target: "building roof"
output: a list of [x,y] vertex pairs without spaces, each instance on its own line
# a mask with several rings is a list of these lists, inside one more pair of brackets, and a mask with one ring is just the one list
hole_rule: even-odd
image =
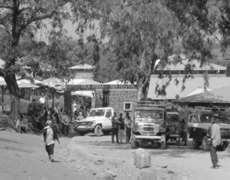
[[94,96],[94,91],[88,90],[80,90],[78,91],[73,91],[72,90],[71,95],[81,96],[93,98]]
[[39,87],[39,86],[36,85],[31,82],[30,80],[26,79],[22,79],[17,81],[19,89],[20,88],[28,88],[35,89]]
[[[202,88],[200,87],[196,89],[187,95],[188,96],[196,95],[197,94],[204,93],[205,92],[205,88]],[[211,89],[207,88],[206,91],[211,91]]]
[[72,79],[66,84],[69,85],[98,85],[102,83],[95,81],[92,79]]
[[73,66],[68,69],[75,70],[91,70],[95,69],[95,66],[94,66],[87,64],[81,64],[79,65]]
[[128,81],[116,80],[112,80],[114,81],[111,81],[103,84],[106,85],[130,85],[132,84]]
[[230,101],[226,100],[223,96],[219,96],[210,92],[206,92],[208,91],[201,93],[179,99],[178,101],[181,102],[198,103],[219,103],[217,104],[222,103],[220,104],[225,103],[230,103]]
[[[212,93],[219,96],[223,96],[225,99],[225,100],[230,101],[230,92],[229,94],[230,90],[230,86],[228,85],[229,86],[225,86],[223,87],[217,88],[211,91]],[[224,83],[227,84],[227,83],[228,82]]]
[[[166,85],[169,80],[170,79],[166,77],[161,79],[157,77],[159,76],[157,75],[152,75],[150,81],[148,96],[148,98],[155,99],[176,99],[177,96],[181,98],[181,97],[185,97],[187,96],[198,88],[204,88],[205,86],[205,81],[203,75],[200,74],[194,75],[194,78],[187,79],[184,84],[185,88],[186,89],[181,88],[183,87],[183,81],[184,75],[180,75],[176,74],[178,75],[172,75],[172,79],[171,80],[166,88],[166,95],[158,95],[156,91],[156,87],[159,86],[160,88],[164,85]],[[209,75],[208,78],[209,84],[208,88],[211,89],[215,89],[220,88],[226,86],[226,84],[230,84],[230,77],[226,77],[225,75],[220,74],[216,74],[214,75]]]
[[181,60],[179,61],[177,61],[174,59],[175,55],[173,55],[169,57],[168,62],[166,66],[159,65],[157,68],[157,70],[164,71],[184,71],[186,66],[186,65],[190,64],[191,65],[193,70],[196,71],[221,71],[226,70],[226,67],[212,63],[206,62],[208,63],[204,63],[201,67],[201,62],[196,59],[194,59],[190,60],[183,55],[180,56]]

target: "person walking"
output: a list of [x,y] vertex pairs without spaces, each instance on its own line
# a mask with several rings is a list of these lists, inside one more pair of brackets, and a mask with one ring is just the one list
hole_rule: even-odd
[[216,122],[218,117],[217,115],[213,115],[215,116],[213,117],[211,123],[212,121],[212,124],[210,128],[210,134],[211,142],[210,153],[212,164],[213,164],[213,168],[217,168],[219,167],[218,162],[217,150],[217,146],[221,144],[221,137],[220,128],[218,124]]
[[185,120],[186,119],[182,119],[180,123],[180,136],[182,140],[182,141],[184,144],[185,147],[187,144],[187,133],[188,129],[187,128],[187,124]]
[[63,111],[61,119],[62,121],[62,131],[63,135],[68,136],[69,134],[69,129],[70,119],[66,113],[64,112]]
[[125,124],[125,129],[126,139],[126,143],[129,143],[130,142],[131,134],[131,126],[132,122],[131,118],[128,111],[127,113],[126,111]]
[[56,139],[59,144],[60,144],[59,137],[58,139],[57,131],[56,129],[52,127],[52,121],[50,120],[49,119],[46,123],[46,127],[44,128],[43,137],[45,145],[46,152],[47,152],[49,159],[52,162],[54,162],[54,149],[55,141]]
[[122,143],[123,143],[124,136],[125,130],[125,124],[124,120],[123,115],[121,112],[118,119],[119,123],[119,128],[118,132],[119,136],[118,135],[119,139],[119,142]]
[[112,143],[114,143],[114,135],[116,138],[116,142],[119,143],[118,132],[118,127],[119,123],[118,118],[116,112],[114,112],[114,114],[112,118]]

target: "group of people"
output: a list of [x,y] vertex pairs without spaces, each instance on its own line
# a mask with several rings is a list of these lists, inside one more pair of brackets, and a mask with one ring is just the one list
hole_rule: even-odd
[[28,113],[27,113],[29,121],[32,125],[32,130],[40,132],[46,125],[47,120],[48,121],[51,121],[56,127],[59,133],[64,135],[68,136],[69,132],[70,122],[70,117],[64,112],[62,108],[58,108],[60,107],[57,105],[55,107],[51,108],[49,108],[38,102],[34,99],[33,99],[31,104],[29,105],[28,109]]
[[123,143],[125,139],[126,144],[130,142],[131,134],[131,127],[132,121],[130,116],[128,112],[127,111],[125,116],[124,118],[122,112],[121,114],[120,112],[119,117],[115,111],[114,114],[112,118],[112,142],[113,144],[116,137],[116,143]]

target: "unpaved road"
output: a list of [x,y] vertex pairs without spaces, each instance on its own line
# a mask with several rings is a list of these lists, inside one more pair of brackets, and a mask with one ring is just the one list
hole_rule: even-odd
[[135,150],[130,149],[128,144],[119,145],[110,143],[110,137],[108,136],[99,137],[83,136],[78,136],[71,139],[65,138],[61,138],[61,144],[55,146],[57,163],[51,163],[47,160],[47,156],[44,150],[42,139],[40,136],[30,135],[23,135],[1,131],[0,134],[0,180],[35,180],[51,180],[55,179],[76,180],[82,180],[86,179],[95,180],[105,179],[110,180],[114,179],[119,180],[136,180],[140,173],[146,171],[152,173],[157,171],[157,173],[162,171],[168,173],[178,173],[190,180],[230,180],[230,152],[226,151],[218,154],[220,160],[221,168],[217,169],[212,169],[211,166],[210,156],[208,152],[193,150],[186,148],[173,147],[167,150],[151,149],[145,149],[151,154],[152,164],[151,168],[140,170],[135,167],[133,161],[133,154]]

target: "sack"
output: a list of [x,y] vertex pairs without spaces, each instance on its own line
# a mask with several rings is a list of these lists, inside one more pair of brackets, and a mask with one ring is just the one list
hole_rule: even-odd
[[229,143],[226,141],[222,141],[218,146],[217,144],[216,150],[219,151],[223,151],[227,148]]
[[140,149],[140,148],[136,150],[134,157],[134,163],[136,167],[140,169],[150,167],[151,165],[151,157],[149,153],[150,152],[148,152],[143,149]]

